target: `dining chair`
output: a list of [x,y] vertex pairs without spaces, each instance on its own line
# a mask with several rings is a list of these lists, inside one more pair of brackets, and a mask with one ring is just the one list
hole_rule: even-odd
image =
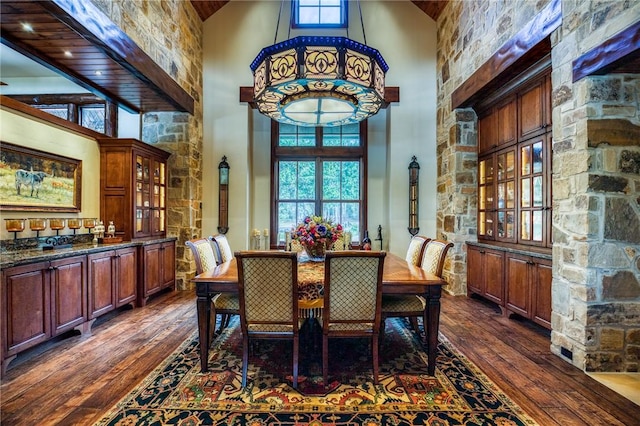
[[413,265],[420,266],[420,264],[426,244],[432,239],[424,236],[416,235],[411,238],[406,254],[405,258],[407,262]]
[[351,234],[347,232],[344,232],[334,243],[332,247],[332,250],[337,251],[349,250],[350,248]]
[[[417,319],[421,317],[423,320],[423,327],[426,322],[426,301],[423,296],[415,295],[385,295],[382,299],[382,313],[381,332],[384,333],[385,322],[386,318],[393,317],[404,317],[408,318],[415,333],[420,335]],[[454,245],[452,243],[441,240],[433,240],[429,239],[426,243],[422,252],[421,258],[418,264],[426,271],[442,278],[442,273],[448,250]],[[426,341],[426,328],[423,336],[423,341]]]
[[[212,269],[221,263],[218,246],[211,236],[207,238],[196,238],[184,243],[191,249],[196,263],[196,275]],[[218,332],[222,332],[228,325],[230,321],[231,315],[239,315],[239,304],[237,295],[232,293],[219,293],[212,298],[212,309],[214,309],[212,317],[211,333],[215,335],[215,328],[218,314],[222,315]]]
[[231,248],[227,238],[224,234],[217,234],[209,237],[210,240],[214,243],[217,250],[216,255],[219,263],[223,263],[231,260],[235,256]]
[[382,251],[348,251],[327,252],[325,262],[324,289],[324,308],[322,314],[322,327],[323,341],[322,345],[323,363],[323,377],[325,388],[328,383],[328,362],[329,348],[328,344],[330,338],[367,338],[371,339],[374,384],[378,384],[378,340],[381,317],[381,302],[383,269],[386,252]]
[[[217,314],[221,314],[220,328],[219,333],[228,325],[230,316],[239,314],[239,304],[237,295],[230,293],[218,293],[212,297],[212,307],[211,324],[209,324],[209,338],[212,343],[216,328]],[[195,260],[196,266],[196,275],[214,269],[217,265],[215,253],[215,249],[210,239],[206,238],[197,238],[185,242],[185,245],[190,248]]]
[[240,307],[240,319],[243,341],[242,387],[246,387],[248,366],[249,346],[252,339],[293,339],[293,388],[297,388],[298,376],[299,342],[299,334],[300,324],[298,304],[297,259],[296,253],[280,251],[242,251],[234,253],[237,260]]

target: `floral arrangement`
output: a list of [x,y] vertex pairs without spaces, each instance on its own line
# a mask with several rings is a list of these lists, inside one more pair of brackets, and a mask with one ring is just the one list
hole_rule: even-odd
[[330,248],[336,240],[342,236],[343,232],[343,227],[339,224],[333,224],[331,220],[324,219],[320,216],[307,216],[297,227],[292,233],[292,239],[297,241],[306,249],[320,245],[326,248]]

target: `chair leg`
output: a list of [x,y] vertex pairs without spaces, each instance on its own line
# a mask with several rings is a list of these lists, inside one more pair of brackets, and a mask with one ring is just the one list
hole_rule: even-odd
[[212,345],[214,340],[216,329],[217,316],[216,311],[215,304],[212,300],[211,304],[211,308],[210,321],[208,333],[209,333],[209,339],[210,345]]
[[416,334],[420,339],[420,333],[417,317],[413,316],[409,317],[409,319],[410,323],[412,327],[412,328]]
[[374,384],[378,385],[379,381],[379,352],[378,350],[379,338],[377,333],[374,333],[372,337],[372,342],[373,374]]
[[227,327],[229,320],[229,314],[221,314],[220,329],[219,327],[218,333],[222,333],[223,330]]
[[249,344],[249,340],[248,336],[243,336],[243,354],[242,377],[242,388],[246,387],[248,367],[248,360]]
[[293,339],[293,388],[297,390],[298,384],[298,373],[299,351],[299,335],[296,334]]

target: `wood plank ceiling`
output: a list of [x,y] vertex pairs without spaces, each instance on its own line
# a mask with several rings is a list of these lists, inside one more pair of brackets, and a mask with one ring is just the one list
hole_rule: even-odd
[[[167,111],[180,111],[194,113],[194,99],[123,32],[104,15],[90,2],[83,0],[16,1],[2,0],[0,4],[0,27],[2,43],[49,68],[64,75],[77,84],[102,97],[132,112]],[[24,26],[28,21],[29,27]]]
[[[200,17],[202,21],[204,21],[214,14],[228,2],[228,0],[222,1],[194,0],[190,1]],[[429,16],[436,21],[449,0],[431,0],[427,1],[415,0],[411,0],[414,4]]]

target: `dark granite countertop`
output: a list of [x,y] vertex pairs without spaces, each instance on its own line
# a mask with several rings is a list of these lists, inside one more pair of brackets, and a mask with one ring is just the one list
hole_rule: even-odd
[[500,245],[490,244],[479,242],[473,242],[467,241],[466,244],[472,246],[489,249],[498,250],[510,253],[540,258],[550,260],[552,260],[552,255],[550,251],[542,251],[542,249],[534,248],[530,250],[520,247],[516,248]]
[[61,259],[74,256],[83,255],[130,247],[134,247],[178,240],[175,236],[163,238],[131,241],[113,244],[89,244],[91,243],[76,244],[69,248],[63,248],[51,250],[43,250],[40,248],[4,251],[0,253],[0,269],[5,269],[10,267],[45,261],[49,261]]

